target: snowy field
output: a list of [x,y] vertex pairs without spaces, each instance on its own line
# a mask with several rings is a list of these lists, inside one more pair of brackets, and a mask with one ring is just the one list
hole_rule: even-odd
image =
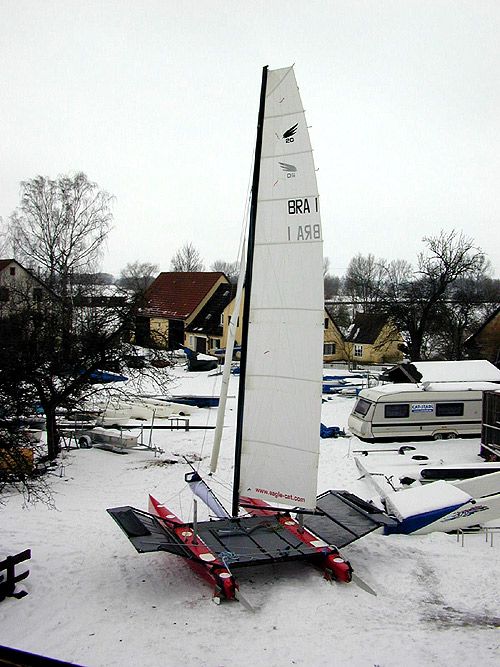
[[[64,451],[59,468],[50,476],[56,509],[41,504],[24,508],[22,498],[11,495],[0,509],[1,531],[0,553],[8,554],[31,548],[30,575],[23,583],[29,594],[21,600],[10,598],[0,603],[0,643],[91,667],[120,665],[228,667],[301,665],[305,667],[323,666],[398,667],[402,665],[498,665],[500,660],[500,534],[491,548],[482,535],[467,535],[463,548],[454,536],[440,533],[416,537],[370,534],[342,551],[358,574],[377,591],[377,598],[352,584],[328,584],[310,564],[293,563],[238,570],[239,586],[256,611],[252,613],[236,602],[213,605],[211,588],[179,558],[169,554],[138,554],[105,511],[113,506],[130,505],[146,510],[149,491],[185,519],[192,519],[192,501],[183,479],[189,468],[181,456],[201,460],[201,470],[208,468],[213,430],[180,431],[156,430],[152,441],[166,452],[159,457],[148,451],[133,451],[124,456],[94,448]],[[353,450],[374,447],[348,437],[321,441],[319,489],[348,489],[368,497],[368,489],[358,477]],[[211,484],[223,501],[229,501],[236,402],[237,378],[232,376],[219,470]],[[479,439],[412,443],[419,454],[426,454],[430,461],[478,461]],[[218,394],[220,378],[179,370],[175,393]],[[335,396],[323,404],[323,423],[345,427],[355,398]],[[396,461],[405,473],[414,472],[415,461],[387,452],[363,457],[373,467],[389,468]],[[216,409],[199,409],[191,418],[191,424],[215,425]]]

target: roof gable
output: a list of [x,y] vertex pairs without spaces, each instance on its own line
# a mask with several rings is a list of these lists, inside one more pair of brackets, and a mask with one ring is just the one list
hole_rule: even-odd
[[147,290],[146,295],[146,305],[142,312],[150,316],[185,320],[192,314],[221,278],[228,282],[223,272],[162,272]]
[[17,264],[18,264],[16,260],[12,259],[0,259],[0,272],[4,270],[6,268],[13,262],[14,262]]
[[353,324],[350,327],[346,337],[346,341],[361,344],[374,344],[388,321],[387,316],[383,314],[361,313],[356,313]]
[[219,285],[219,286],[207,302],[201,309],[187,328],[187,331],[194,332],[202,332],[209,335],[222,335],[221,315],[228,304],[234,299],[236,292],[236,285],[227,283]]
[[490,314],[480,326],[477,331],[468,337],[465,342],[465,347],[470,347],[472,342],[481,335],[482,332],[487,328],[490,323],[494,321],[498,317],[500,317],[500,306]]

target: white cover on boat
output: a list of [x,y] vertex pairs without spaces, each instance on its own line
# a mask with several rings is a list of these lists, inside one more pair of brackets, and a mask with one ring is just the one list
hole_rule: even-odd
[[390,493],[385,496],[386,507],[388,512],[395,515],[398,520],[402,521],[410,517],[463,504],[471,500],[473,498],[467,493],[445,481],[440,480],[438,481],[421,486]]
[[315,170],[305,117],[293,70],[287,68],[268,72],[257,212],[249,322],[241,468],[240,494],[276,503],[311,508],[316,504],[320,420],[324,310],[322,237]]

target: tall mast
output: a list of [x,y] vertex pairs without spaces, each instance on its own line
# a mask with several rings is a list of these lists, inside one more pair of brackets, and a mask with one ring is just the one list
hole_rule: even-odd
[[259,185],[263,130],[268,67],[264,66],[262,74],[262,78],[255,153],[248,237],[245,282],[245,293],[243,313],[241,350],[240,357],[240,371],[237,412],[235,451],[232,510],[232,516],[238,516],[239,510],[239,493],[243,422],[248,332],[248,324],[250,308],[250,298],[252,278],[258,193]]

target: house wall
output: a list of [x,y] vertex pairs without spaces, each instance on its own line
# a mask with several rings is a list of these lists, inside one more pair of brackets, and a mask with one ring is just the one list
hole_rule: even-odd
[[379,336],[375,342],[372,351],[373,363],[388,363],[395,364],[403,361],[404,356],[399,347],[403,342],[402,336],[399,333],[394,327],[387,323],[383,328]]
[[162,318],[150,318],[150,333],[151,339],[154,343],[160,347],[167,347],[168,342],[169,324],[168,319]]
[[[235,302],[234,298],[225,308],[222,314],[223,322],[223,333],[219,348],[224,348],[227,346],[227,342],[229,330],[229,326],[230,318],[234,309]],[[235,340],[235,345],[240,345],[242,340],[242,324],[243,318],[244,296],[244,292],[241,301],[237,326]],[[211,348],[215,350],[215,347]]]
[[481,358],[486,359],[492,363],[497,364],[500,360],[500,312],[491,321],[487,323],[481,331],[475,336],[475,345]]
[[345,357],[345,343],[342,335],[331,318],[330,318],[325,309],[324,345],[332,344],[335,346],[333,354],[323,354],[323,359],[324,363],[330,363],[336,361],[342,361]]
[[4,268],[0,273],[0,312],[9,313],[21,304],[31,303],[35,303],[42,300],[42,298],[46,297],[51,293],[33,275],[16,262],[14,260]]
[[345,353],[344,357],[346,361],[364,364],[396,364],[403,361],[404,355],[398,348],[403,342],[401,335],[390,324],[386,324],[382,329],[378,337],[373,343],[353,342],[346,342],[344,346]]

